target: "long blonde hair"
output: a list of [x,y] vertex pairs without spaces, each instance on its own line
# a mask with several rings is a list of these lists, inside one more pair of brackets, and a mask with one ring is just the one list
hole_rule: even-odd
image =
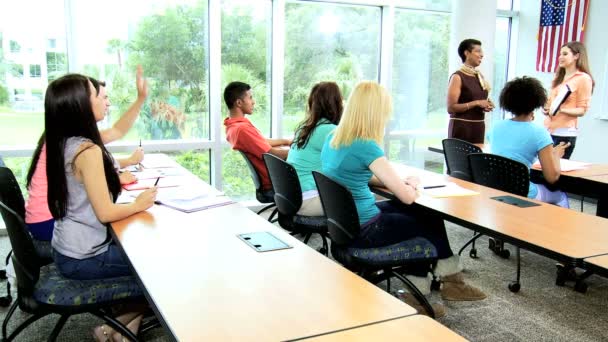
[[388,92],[384,87],[373,81],[363,81],[358,84],[352,92],[349,98],[341,120],[336,129],[335,134],[331,142],[332,148],[338,148],[341,146],[350,146],[355,139],[373,140],[381,146],[383,139],[385,126],[389,119],[392,111],[392,100]]

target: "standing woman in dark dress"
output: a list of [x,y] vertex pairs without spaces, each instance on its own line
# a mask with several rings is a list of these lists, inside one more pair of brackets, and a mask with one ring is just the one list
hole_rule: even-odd
[[447,108],[450,118],[448,129],[448,138],[455,138],[467,141],[474,144],[484,143],[485,129],[485,124],[484,120],[485,112],[491,111],[494,107],[488,96],[490,90],[490,86],[481,73],[475,68],[480,65],[483,58],[483,54],[480,41],[473,39],[466,39],[459,44],[458,53],[463,62],[462,67],[457,71],[451,75],[448,88],[447,103]]

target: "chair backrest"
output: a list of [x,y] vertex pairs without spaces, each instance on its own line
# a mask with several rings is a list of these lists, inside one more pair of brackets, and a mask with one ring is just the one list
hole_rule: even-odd
[[472,153],[480,153],[482,152],[481,148],[464,140],[449,138],[442,141],[443,148],[447,169],[448,175],[457,178],[469,181],[471,180],[471,173],[469,163],[467,156]]
[[251,162],[245,152],[238,150],[238,151],[243,157],[248,167],[255,187],[257,191],[261,190],[261,179],[255,167]]
[[10,209],[14,211],[18,214],[20,218],[25,219],[25,204],[23,196],[21,190],[17,181],[13,173],[9,168],[5,167],[0,167],[0,186],[3,199],[2,200]]
[[[19,187],[15,188],[16,180],[11,170],[5,167],[0,167],[0,212],[5,223],[13,253],[12,257],[17,279],[18,286],[19,290],[29,294],[33,293],[34,287],[39,277],[39,270],[41,263],[40,259],[36,251],[32,238],[27,228],[23,217],[12,206],[20,200],[23,201]],[[24,210],[22,205],[21,210]]]
[[473,153],[468,156],[471,168],[472,182],[514,194],[526,197],[529,191],[530,177],[528,167],[522,163],[502,156],[485,153]]
[[347,245],[358,237],[360,229],[359,219],[356,206],[351,192],[345,187],[320,172],[314,171],[312,172],[319,194],[320,198],[327,220],[328,231],[331,241],[339,245]]
[[301,187],[297,173],[294,167],[280,158],[268,153],[264,153],[263,158],[267,168],[274,192],[274,200],[278,210],[282,215],[291,216],[296,215],[302,204],[302,194]]

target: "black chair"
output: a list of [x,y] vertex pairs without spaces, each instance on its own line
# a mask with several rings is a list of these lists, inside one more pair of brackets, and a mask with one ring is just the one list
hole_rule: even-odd
[[[500,190],[521,196],[526,197],[529,191],[530,177],[528,167],[522,163],[502,156],[485,153],[473,153],[468,156],[471,168],[472,179],[474,183]],[[520,270],[521,266],[520,257],[520,248],[516,246],[517,270],[517,279],[509,284],[509,289],[513,292],[518,292],[520,288]],[[504,242],[497,239],[490,239],[490,248],[496,252],[505,254]]]
[[278,212],[278,221],[280,226],[294,234],[304,234],[304,243],[308,243],[312,234],[319,234],[323,242],[323,247],[319,250],[323,255],[328,255],[328,246],[326,237],[327,233],[327,222],[325,216],[320,217],[299,215],[296,213],[300,210],[302,203],[302,192],[301,187],[297,173],[294,167],[280,158],[270,154],[264,153],[263,158],[269,174],[273,188],[274,194],[274,199]]
[[[258,172],[255,167],[249,159],[246,153],[242,151],[238,150],[244,159],[249,169],[251,177],[255,187],[256,191],[256,198],[258,202],[269,205],[264,207],[257,212],[258,215],[267,210],[275,207],[274,198],[274,193],[271,191],[262,189],[261,177],[259,176]],[[268,220],[272,221],[277,212],[276,207],[271,214]]]
[[[90,313],[102,319],[111,327],[133,341],[137,341],[136,336],[122,324],[111,316],[111,310],[112,306],[134,300],[143,300],[143,292],[130,276],[108,279],[83,281],[64,278],[59,272],[53,263],[47,264],[48,260],[42,259],[39,255],[30,234],[20,213],[23,209],[19,198],[20,194],[14,188],[16,181],[12,172],[7,168],[0,168],[0,212],[5,223],[10,241],[13,250],[12,259],[17,279],[17,298],[7,313],[2,326],[2,335],[3,341],[11,341],[30,324],[50,314],[59,314],[60,318],[49,336],[48,341],[55,341],[68,318],[73,315],[83,313]],[[21,324],[7,337],[7,327],[9,321],[18,306],[23,311],[32,315]],[[141,333],[156,325],[142,326]]]
[[435,314],[431,306],[419,289],[404,276],[409,267],[428,267],[429,272],[437,261],[437,250],[429,241],[423,238],[415,238],[388,246],[375,248],[357,248],[349,247],[358,236],[360,232],[360,225],[357,210],[351,193],[348,189],[319,172],[313,171],[313,174],[327,219],[329,237],[331,241],[331,252],[333,257],[347,268],[375,284],[387,280],[387,291],[390,292],[390,278],[395,277],[402,281],[409,289],[412,294],[434,319]]
[[[19,217],[23,220],[25,220],[25,202],[21,190],[17,181],[14,176],[9,176],[9,170],[7,167],[1,167],[2,171],[0,171],[1,176],[0,183],[8,188],[15,195],[6,200],[11,202],[7,203],[7,205],[14,210]],[[52,262],[51,249],[50,241],[44,241],[33,239],[34,245],[38,254],[41,258],[41,262],[45,265]],[[12,301],[11,288],[10,282],[7,281],[7,295],[0,298],[0,306],[5,307],[9,306]],[[0,279],[7,279],[6,271],[0,271]],[[11,250],[6,257],[5,264],[8,265],[12,252]]]
[[[442,143],[447,170],[447,174],[453,177],[467,181],[471,181],[471,172],[468,159],[468,155],[472,153],[481,153],[483,149],[473,144],[463,140],[452,138],[442,140]],[[471,258],[477,258],[477,250],[475,246],[475,241],[483,235],[475,232],[472,239],[463,245],[458,254],[461,255],[468,245],[473,245],[469,253]]]

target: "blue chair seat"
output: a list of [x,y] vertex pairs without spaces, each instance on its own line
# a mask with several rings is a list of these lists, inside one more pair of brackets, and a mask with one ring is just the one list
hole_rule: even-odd
[[304,225],[310,228],[316,228],[320,231],[327,232],[327,220],[325,216],[307,216],[295,215],[293,218],[293,222],[298,225]]
[[63,306],[74,306],[105,303],[133,297],[143,296],[143,292],[133,276],[126,276],[106,279],[84,280],[69,279],[61,275],[54,263],[40,268],[40,277],[35,287],[33,295],[36,300],[42,303]]
[[332,254],[338,260],[346,265],[354,265],[363,262],[367,265],[379,266],[380,267],[386,266],[387,267],[400,265],[411,262],[414,263],[437,258],[437,251],[435,247],[431,242],[424,238],[417,237],[409,240],[403,241],[399,243],[387,246],[372,248],[355,248],[351,247],[341,248],[340,247],[332,248]]

